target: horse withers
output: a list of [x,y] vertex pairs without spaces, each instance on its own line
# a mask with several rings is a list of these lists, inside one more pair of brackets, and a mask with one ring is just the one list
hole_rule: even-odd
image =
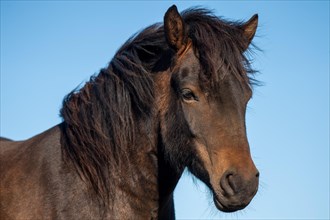
[[1,140],[0,204],[0,215],[2,219],[175,219],[173,191],[185,168],[206,184],[212,192],[215,205],[220,211],[231,212],[245,208],[257,192],[259,173],[252,160],[246,135],[245,116],[247,104],[252,95],[252,76],[254,72],[246,55],[257,28],[258,16],[254,16],[247,22],[228,22],[213,15],[207,10],[200,8],[194,8],[178,13],[176,6],[171,6],[164,16],[164,23],[158,23],[148,27],[130,39],[119,49],[107,68],[103,69],[81,88],[73,91],[65,97],[61,111],[63,122],[48,130],[25,141],[17,141]]

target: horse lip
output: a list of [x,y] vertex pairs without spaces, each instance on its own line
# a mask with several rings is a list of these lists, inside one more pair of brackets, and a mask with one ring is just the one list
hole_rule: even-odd
[[218,209],[223,212],[227,212],[228,213],[237,211],[242,209],[246,207],[246,205],[237,206],[233,206],[226,204],[226,202],[225,201],[221,201],[221,198],[220,198],[216,195],[213,196],[214,203],[217,208]]
[[222,204],[218,198],[214,195],[213,198],[215,205],[219,210],[224,211],[225,207],[224,209],[224,205],[222,205]]
[[221,201],[218,197],[217,199],[217,196],[214,196],[213,198],[216,208],[223,212],[233,212],[237,210],[232,209],[226,205],[222,202]]

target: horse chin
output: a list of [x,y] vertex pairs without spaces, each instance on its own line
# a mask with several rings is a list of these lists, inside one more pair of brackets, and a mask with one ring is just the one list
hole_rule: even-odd
[[225,198],[221,195],[220,196],[215,194],[213,196],[214,203],[217,209],[223,212],[229,213],[241,210],[245,208],[248,204],[239,203],[235,203],[231,201],[230,200]]

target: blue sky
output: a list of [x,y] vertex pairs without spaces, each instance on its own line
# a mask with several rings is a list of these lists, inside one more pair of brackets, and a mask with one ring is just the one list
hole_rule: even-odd
[[82,82],[86,82],[92,74],[96,73],[109,62],[116,51],[132,34],[153,23],[161,21],[168,7],[175,3],[180,10],[193,6],[200,5],[214,10],[215,14],[225,18],[247,20],[255,13],[259,14],[260,25],[255,42],[263,51],[254,56],[254,67],[260,71],[258,78],[265,85],[254,88],[254,95],[247,112],[247,130],[253,158],[261,173],[260,190],[249,206],[245,210],[232,214],[221,213],[216,210],[209,192],[201,182],[193,180],[190,174],[185,173],[175,192],[176,211],[178,219],[217,219],[221,218],[238,219],[329,219],[329,30],[329,1],[179,1],[154,1],[100,1],[96,2],[82,1],[1,1],[1,135],[17,140],[26,139],[60,123],[59,111],[63,97]]

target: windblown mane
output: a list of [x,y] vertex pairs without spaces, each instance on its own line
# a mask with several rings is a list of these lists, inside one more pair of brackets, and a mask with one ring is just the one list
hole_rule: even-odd
[[249,85],[257,84],[257,82],[252,76],[256,71],[251,68],[250,59],[249,59],[251,51],[250,49],[246,50],[247,40],[243,36],[243,22],[239,22],[227,21],[216,16],[206,9],[198,8],[182,12],[182,16],[186,24],[188,24],[188,34],[192,41],[197,54],[199,55],[200,62],[204,71],[200,76],[201,86],[208,90],[216,89],[217,85],[219,85],[219,81],[225,77],[229,73],[233,74]]
[[[175,59],[174,54],[167,45],[164,35],[163,25],[155,24],[145,29],[128,40],[118,51],[107,68],[102,69],[97,76],[92,76],[89,82],[82,88],[73,91],[65,97],[61,111],[61,115],[63,119],[62,128],[62,150],[64,155],[74,166],[80,175],[103,201],[107,201],[111,193],[111,185],[112,171],[126,162],[127,153],[130,148],[135,147],[136,135],[138,129],[138,123],[152,116],[154,104],[154,87],[153,74],[161,70],[165,70],[170,67],[171,61]],[[249,61],[243,54],[246,41],[241,37],[240,23],[226,22],[211,14],[207,9],[193,8],[182,12],[183,20],[187,26],[188,34],[192,41],[195,51],[199,56],[200,62],[204,70],[200,76],[202,87],[212,89],[223,78],[225,73],[230,72],[241,78],[246,83],[251,84],[247,73],[253,73]],[[221,71],[224,67],[231,71]]]

